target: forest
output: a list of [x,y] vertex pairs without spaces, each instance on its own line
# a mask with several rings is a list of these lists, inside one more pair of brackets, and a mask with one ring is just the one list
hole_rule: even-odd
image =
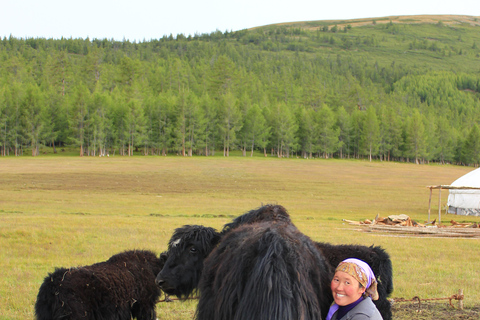
[[168,35],[140,42],[120,41],[105,39],[59,39],[6,37],[0,40],[0,155],[5,156],[39,155],[43,147],[53,148],[54,152],[67,146],[77,148],[80,156],[151,155],[211,156],[218,152],[227,157],[232,150],[240,150],[244,156],[252,156],[255,152],[267,156],[313,158],[356,158],[372,160],[424,163],[434,162],[478,166],[480,161],[480,20],[468,16],[469,21],[456,21],[453,16],[433,23],[420,20],[394,21],[389,18],[377,19],[358,25],[353,21],[320,21],[273,25],[244,30],[191,35]]

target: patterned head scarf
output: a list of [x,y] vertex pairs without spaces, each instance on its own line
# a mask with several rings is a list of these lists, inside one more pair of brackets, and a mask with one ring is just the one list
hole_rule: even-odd
[[374,300],[378,300],[379,296],[377,290],[377,282],[374,274],[372,270],[369,265],[365,262],[361,260],[353,258],[349,258],[341,262],[336,269],[335,272],[342,271],[350,275],[354,278],[366,289],[365,294],[370,297]]

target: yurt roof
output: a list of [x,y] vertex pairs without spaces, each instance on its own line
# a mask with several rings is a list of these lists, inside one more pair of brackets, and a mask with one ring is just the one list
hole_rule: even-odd
[[471,187],[480,188],[480,168],[478,168],[462,176],[456,180],[452,183],[451,182],[451,186],[462,187]]

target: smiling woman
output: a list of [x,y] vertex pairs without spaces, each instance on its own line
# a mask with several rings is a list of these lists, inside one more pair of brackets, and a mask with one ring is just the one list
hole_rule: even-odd
[[330,308],[326,320],[339,320],[343,319],[356,320],[365,319],[380,320],[383,318],[371,300],[378,300],[377,281],[373,272],[368,264],[358,259],[350,258],[341,262],[336,269],[331,284],[332,293],[334,298],[334,303]]

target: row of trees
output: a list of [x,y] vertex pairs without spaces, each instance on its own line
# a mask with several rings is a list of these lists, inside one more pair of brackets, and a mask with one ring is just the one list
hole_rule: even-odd
[[409,110],[405,107],[383,104],[378,109],[372,106],[356,108],[350,113],[343,107],[334,109],[325,103],[316,108],[266,100],[261,103],[254,103],[247,96],[237,97],[229,90],[216,99],[206,94],[198,96],[187,88],[176,93],[170,91],[147,95],[139,99],[128,98],[128,91],[117,92],[91,91],[83,85],[76,87],[72,94],[62,100],[52,92],[43,92],[35,83],[25,87],[11,86],[4,88],[0,101],[0,143],[2,155],[22,154],[25,147],[31,148],[33,156],[38,155],[40,146],[45,145],[57,147],[59,143],[79,146],[80,155],[102,155],[109,154],[132,155],[135,150],[147,155],[152,154],[164,155],[171,153],[187,156],[198,155],[210,155],[221,149],[226,157],[231,149],[241,149],[244,155],[252,155],[255,150],[281,157],[299,156],[307,158],[318,157],[360,158],[413,161],[417,162],[432,161],[480,164],[480,132],[478,124],[474,124],[467,130],[458,130],[450,125],[450,121],[444,117],[425,116],[419,109]]
[[[37,156],[42,145],[55,146],[76,145],[81,155],[117,154],[130,155],[136,150],[145,154],[210,155],[219,150],[227,157],[232,149],[242,150],[245,156],[255,150],[279,156],[359,158],[364,157],[389,160],[454,162],[468,164],[480,164],[479,132],[480,114],[480,77],[475,73],[460,73],[413,67],[393,61],[384,64],[348,54],[341,55],[284,52],[274,53],[232,41],[234,35],[213,41],[213,36],[206,40],[174,39],[133,44],[126,42],[88,40],[3,39],[0,44],[0,150],[2,155],[21,154],[28,148]],[[249,37],[243,30],[239,37]]]

